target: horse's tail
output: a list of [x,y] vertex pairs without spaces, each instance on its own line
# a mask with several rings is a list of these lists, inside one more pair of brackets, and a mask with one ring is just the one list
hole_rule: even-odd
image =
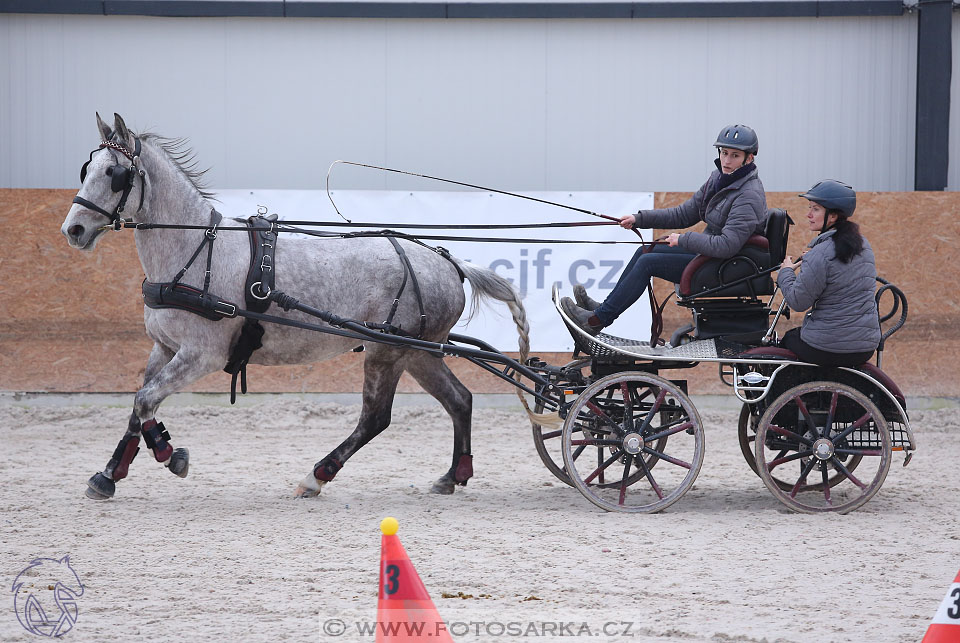
[[[525,310],[519,293],[511,282],[491,270],[480,267],[455,257],[450,257],[470,282],[472,293],[471,309],[476,311],[483,298],[491,298],[505,303],[509,309],[518,332],[519,362],[524,364],[529,356],[529,337],[530,329]],[[529,406],[520,388],[516,387],[516,393],[532,422],[543,426],[559,428],[563,422],[557,413],[535,413]]]

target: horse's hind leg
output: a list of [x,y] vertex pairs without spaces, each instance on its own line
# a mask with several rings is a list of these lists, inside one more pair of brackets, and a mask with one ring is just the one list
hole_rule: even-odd
[[430,488],[432,492],[442,494],[452,494],[456,485],[465,486],[468,480],[473,474],[471,448],[471,430],[472,394],[454,375],[442,360],[427,354],[423,353],[412,357],[406,366],[408,371],[429,394],[439,401],[452,419],[454,428],[454,444],[451,468]]
[[361,414],[356,428],[343,442],[316,464],[311,474],[307,475],[299,484],[295,493],[295,497],[312,497],[318,495],[323,485],[332,480],[348,459],[357,451],[389,426],[395,393],[403,368],[394,349],[375,349],[367,353],[364,363],[364,379]]

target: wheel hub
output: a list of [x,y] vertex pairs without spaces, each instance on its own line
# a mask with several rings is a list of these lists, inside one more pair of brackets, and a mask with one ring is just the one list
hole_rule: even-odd
[[830,459],[835,454],[835,448],[833,442],[826,438],[820,438],[813,444],[813,450],[815,457],[822,461]]
[[623,439],[623,448],[626,453],[633,455],[640,453],[645,444],[641,435],[637,433],[628,433]]

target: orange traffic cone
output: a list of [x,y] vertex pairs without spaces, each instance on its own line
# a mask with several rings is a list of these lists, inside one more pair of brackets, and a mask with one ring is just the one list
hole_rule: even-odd
[[960,639],[960,571],[949,588],[945,597],[938,609],[921,643],[957,643]]
[[392,516],[381,520],[381,556],[376,638],[377,643],[428,641],[432,643],[453,643],[445,624],[439,615],[426,589],[397,536],[398,522]]

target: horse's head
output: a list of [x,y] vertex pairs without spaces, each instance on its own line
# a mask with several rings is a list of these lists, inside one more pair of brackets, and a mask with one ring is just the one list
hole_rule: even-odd
[[101,139],[99,147],[91,152],[89,160],[81,167],[80,176],[82,185],[60,229],[72,247],[92,251],[103,232],[112,228],[119,229],[122,225],[122,216],[130,198],[130,206],[143,204],[144,174],[139,166],[140,140],[128,130],[122,118],[116,114],[113,129],[106,125],[97,114],[96,120]]

